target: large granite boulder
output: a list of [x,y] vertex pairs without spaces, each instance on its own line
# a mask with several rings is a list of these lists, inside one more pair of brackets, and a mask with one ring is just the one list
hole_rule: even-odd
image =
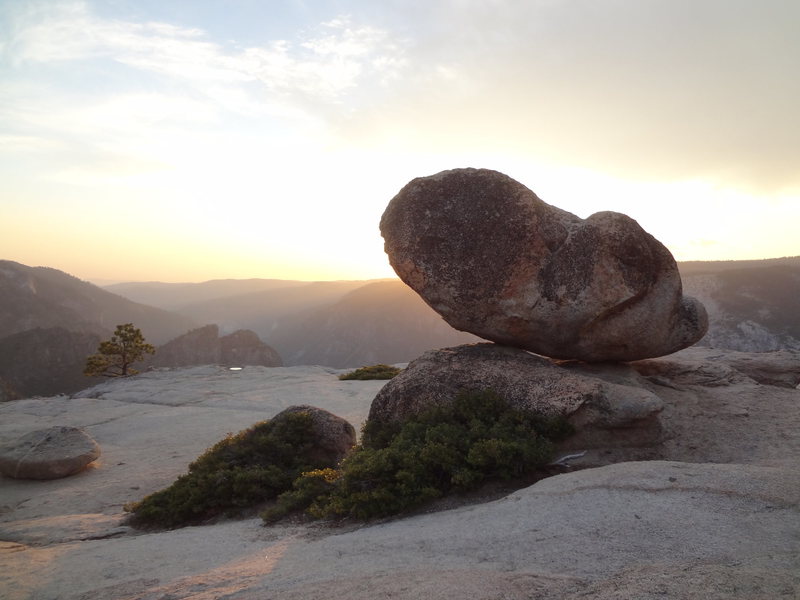
[[642,386],[620,384],[581,374],[523,350],[489,343],[483,343],[429,351],[413,361],[383,387],[372,402],[368,419],[380,422],[401,422],[430,408],[451,403],[461,391],[476,391],[493,390],[515,408],[550,416],[564,416],[576,427],[576,434],[562,446],[583,449],[589,448],[655,445],[661,441],[662,433],[658,415],[664,406],[662,400]]
[[272,421],[279,421],[290,414],[303,413],[308,414],[311,418],[313,430],[316,437],[314,447],[311,452],[315,462],[328,465],[337,465],[356,444],[356,435],[354,427],[346,420],[324,409],[308,405],[295,405],[285,409],[273,417]]
[[82,470],[101,455],[100,446],[83,429],[66,426],[57,426],[46,429],[34,431],[25,435],[13,442],[0,447],[0,473],[5,476],[18,479],[55,479],[72,475]]
[[543,202],[528,188],[500,172],[481,169],[457,169],[410,181],[390,202],[379,223],[390,262],[398,275],[453,327],[505,345],[520,347],[551,357],[592,361],[628,361],[665,355],[691,345],[703,336],[708,326],[705,308],[695,299],[682,296],[682,284],[674,258],[666,248],[630,218],[620,213],[601,212],[584,219]]

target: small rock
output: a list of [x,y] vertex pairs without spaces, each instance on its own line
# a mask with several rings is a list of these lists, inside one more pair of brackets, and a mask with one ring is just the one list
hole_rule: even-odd
[[76,474],[101,455],[100,446],[83,429],[66,426],[57,426],[47,429],[39,430],[26,434],[14,442],[0,447],[0,472],[5,476],[20,479],[56,479]]
[[313,451],[315,462],[333,466],[338,464],[353,447],[356,443],[356,433],[352,425],[346,420],[323,409],[307,405],[299,405],[289,407],[274,416],[273,421],[283,419],[287,414],[306,413],[310,415],[317,440],[317,446]]

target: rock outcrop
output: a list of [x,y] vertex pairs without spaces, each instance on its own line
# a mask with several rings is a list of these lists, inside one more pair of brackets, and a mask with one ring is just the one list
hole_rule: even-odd
[[155,355],[146,363],[151,366],[164,367],[178,367],[211,364],[238,366],[260,365],[270,367],[283,366],[283,361],[275,350],[261,341],[253,331],[241,330],[220,338],[218,325],[213,324],[192,330],[158,348]]
[[32,267],[6,260],[0,260],[0,338],[36,328],[47,329],[57,327],[72,331],[92,333],[106,339],[117,323],[135,323],[142,331],[147,340],[155,344],[161,344],[194,326],[195,322],[181,315],[130,301],[56,269],[45,267]]
[[576,427],[577,433],[563,447],[590,448],[654,445],[660,442],[661,431],[658,415],[664,405],[656,395],[642,387],[611,382],[596,377],[586,376],[561,367],[546,359],[520,349],[487,343],[429,351],[413,361],[402,372],[387,383],[376,396],[370,408],[369,421],[396,422],[405,420],[430,408],[451,403],[461,391],[476,391],[493,390],[515,408],[550,416],[564,416]]
[[157,348],[155,355],[147,361],[151,366],[168,367],[177,367],[210,364],[220,364],[221,358],[219,335],[219,329],[217,325],[213,324],[194,329],[176,338]]
[[257,334],[249,330],[240,330],[220,338],[220,351],[222,364],[235,366],[254,365],[259,365],[273,367],[283,366],[283,362],[277,351],[260,340]]
[[37,479],[42,480],[62,478],[79,472],[101,455],[100,446],[84,430],[74,427],[57,426],[46,429],[34,431],[23,436],[17,440],[0,448],[0,473],[5,476],[18,479]]
[[308,414],[311,418],[315,436],[315,446],[311,452],[316,463],[336,466],[356,444],[356,435],[354,427],[346,420],[324,409],[308,405],[298,405],[287,408],[276,415],[272,420],[279,420],[290,414],[303,413]]
[[457,169],[410,181],[389,203],[380,225],[388,257],[397,274],[453,327],[505,345],[515,346],[551,357],[592,361],[629,361],[669,354],[693,344],[707,332],[707,318],[703,306],[692,298],[682,296],[681,279],[674,259],[667,249],[629,217],[618,213],[600,211],[585,220],[545,203],[526,187],[499,172],[481,169]]

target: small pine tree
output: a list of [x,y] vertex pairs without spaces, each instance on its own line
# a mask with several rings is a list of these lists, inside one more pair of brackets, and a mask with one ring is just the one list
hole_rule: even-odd
[[142,360],[145,353],[154,354],[156,349],[150,344],[146,343],[140,329],[134,327],[131,323],[118,325],[110,340],[101,342],[96,354],[89,356],[84,371],[85,376],[125,377],[139,373],[130,365]]

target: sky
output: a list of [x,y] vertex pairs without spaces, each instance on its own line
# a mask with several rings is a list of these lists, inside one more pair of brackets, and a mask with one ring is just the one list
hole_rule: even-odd
[[603,209],[625,212],[668,247],[677,260],[735,260],[800,255],[800,1],[783,0],[87,0],[0,0],[0,258],[53,267],[91,281],[200,281],[223,278],[363,279],[393,276],[377,225],[388,202],[411,179],[460,166],[501,170],[530,188],[543,200],[584,218]]

